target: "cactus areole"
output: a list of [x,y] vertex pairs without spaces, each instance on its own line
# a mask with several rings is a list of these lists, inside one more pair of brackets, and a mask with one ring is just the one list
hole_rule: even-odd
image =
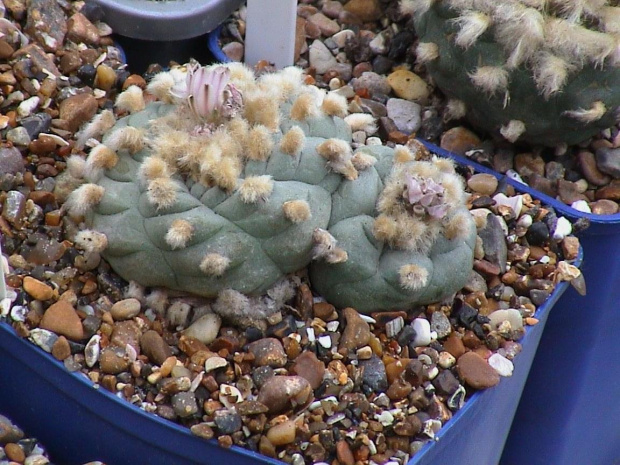
[[620,8],[603,0],[501,0],[402,0],[402,9],[413,14],[415,30],[418,36],[417,61],[424,64],[436,85],[449,99],[447,117],[459,118],[465,116],[474,126],[513,142],[522,141],[550,146],[563,146],[582,142],[617,123],[620,116]]
[[92,146],[86,161],[75,155],[69,164],[85,181],[69,197],[64,207],[73,215],[84,215],[87,225],[106,248],[101,252],[119,276],[146,286],[156,286],[211,297],[229,289],[248,295],[260,295],[289,273],[309,267],[309,279],[317,292],[338,307],[352,306],[362,312],[409,308],[447,298],[465,285],[472,268],[477,229],[465,204],[463,182],[448,159],[416,160],[416,150],[403,146],[352,146],[352,129],[374,131],[374,122],[369,115],[348,114],[346,98],[302,83],[301,71],[295,67],[257,77],[241,64],[201,67],[195,64],[156,75],[146,90],[158,100],[147,105],[140,89],[130,88],[118,96],[115,112],[104,110],[82,129],[77,143]]

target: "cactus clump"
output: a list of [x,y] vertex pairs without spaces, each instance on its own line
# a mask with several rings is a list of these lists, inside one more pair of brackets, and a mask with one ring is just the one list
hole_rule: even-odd
[[[320,294],[337,306],[352,306],[363,312],[410,307],[447,298],[463,286],[471,273],[476,235],[475,223],[466,208],[463,183],[449,160],[418,161],[415,152],[404,146],[393,148],[377,145],[352,148],[352,127],[374,130],[370,115],[348,115],[346,98],[303,83],[300,69],[292,68],[255,77],[251,70],[239,64],[200,67],[195,64],[159,74],[147,86],[148,104],[143,94],[131,88],[119,95],[115,111],[120,119],[111,121],[108,109],[83,128],[78,141],[92,146],[86,161],[75,154],[70,162],[74,172],[81,172],[85,182],[70,195],[64,206],[73,215],[84,215],[86,225],[106,241],[102,254],[119,275],[144,286],[159,287],[210,297],[233,295],[238,302],[242,297],[263,295],[290,273],[309,267],[311,283]],[[243,313],[243,304],[233,311]]]
[[620,9],[615,2],[599,0],[402,0],[401,9],[413,15],[415,28],[419,41],[416,51],[418,62],[424,64],[430,76],[440,90],[449,98],[446,117],[451,118],[466,117],[475,126],[512,142],[521,141],[550,146],[564,146],[579,143],[617,123],[620,117]]

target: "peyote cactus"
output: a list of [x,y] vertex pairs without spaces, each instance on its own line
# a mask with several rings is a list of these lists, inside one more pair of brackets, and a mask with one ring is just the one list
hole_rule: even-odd
[[295,67],[257,77],[240,63],[202,68],[195,64],[156,75],[146,90],[161,101],[146,104],[141,88],[131,87],[117,97],[116,110],[122,116],[117,122],[111,111],[105,110],[83,129],[77,143],[94,145],[86,161],[75,154],[68,162],[72,172],[82,174],[86,182],[72,192],[64,206],[72,215],[85,215],[90,247],[100,251],[121,277],[146,286],[156,286],[211,297],[226,294],[225,300],[241,294],[259,296],[287,274],[310,266],[310,279],[318,292],[337,306],[353,306],[362,312],[409,307],[443,299],[462,287],[470,275],[477,228],[465,206],[463,183],[449,160],[417,161],[409,147],[362,146],[352,150],[352,128],[372,131],[374,122],[369,115],[347,113],[346,98],[302,83],[301,71]]
[[447,116],[455,118],[466,116],[472,124],[494,134],[501,135],[510,142],[523,141],[550,146],[564,146],[581,142],[618,122],[620,118],[620,8],[617,3],[603,0],[402,0],[401,8],[414,15],[414,24],[419,40],[416,52],[418,62],[423,63],[439,89],[449,98]]

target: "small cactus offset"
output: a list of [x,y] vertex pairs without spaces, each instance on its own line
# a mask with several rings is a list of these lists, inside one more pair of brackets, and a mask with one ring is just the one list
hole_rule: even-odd
[[522,141],[550,146],[564,146],[579,143],[620,121],[620,9],[615,2],[597,0],[401,0],[401,9],[412,14],[419,41],[416,51],[417,61],[424,64],[435,84],[449,98],[446,117],[452,118],[466,117],[475,126],[493,134],[500,135],[511,142]]
[[76,155],[69,160],[73,173],[80,173],[84,181],[69,197],[64,206],[72,215],[83,216],[102,254],[121,277],[145,285],[233,301],[235,305],[216,305],[216,312],[244,314],[246,296],[270,295],[287,274],[309,267],[311,281],[317,292],[337,306],[353,306],[362,312],[406,308],[447,298],[464,285],[472,269],[476,227],[466,207],[462,181],[449,160],[418,161],[413,150],[403,146],[352,146],[352,128],[372,131],[374,122],[369,115],[348,114],[346,98],[303,84],[300,69],[292,68],[255,77],[251,70],[239,64],[200,66],[193,64],[156,75],[143,93],[132,86],[117,97],[115,114],[106,109],[82,129],[77,143],[92,146],[86,160]]

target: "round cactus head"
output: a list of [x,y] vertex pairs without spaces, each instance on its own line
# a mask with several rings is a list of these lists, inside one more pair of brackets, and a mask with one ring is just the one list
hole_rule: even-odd
[[402,9],[413,14],[415,27],[419,40],[417,60],[424,63],[436,86],[452,100],[448,105],[447,117],[467,117],[475,126],[513,142],[524,141],[551,146],[579,143],[616,123],[619,117],[620,97],[620,7],[598,0],[533,1],[529,0],[494,1],[490,0],[402,0]]
[[352,129],[376,130],[370,115],[348,114],[346,98],[303,84],[301,70],[292,68],[256,77],[251,70],[239,64],[204,66],[193,64],[156,75],[143,93],[130,88],[118,97],[115,113],[99,114],[81,133],[80,139],[92,147],[80,170],[85,182],[71,194],[65,206],[74,215],[84,215],[88,226],[106,239],[103,255],[120,276],[145,286],[156,286],[235,302],[213,307],[247,317],[257,308],[248,297],[267,293],[288,274],[310,266],[310,279],[318,293],[339,306],[354,306],[362,312],[409,307],[447,297],[464,285],[473,264],[474,222],[464,207],[463,184],[448,161],[419,162],[407,147],[352,146]]

